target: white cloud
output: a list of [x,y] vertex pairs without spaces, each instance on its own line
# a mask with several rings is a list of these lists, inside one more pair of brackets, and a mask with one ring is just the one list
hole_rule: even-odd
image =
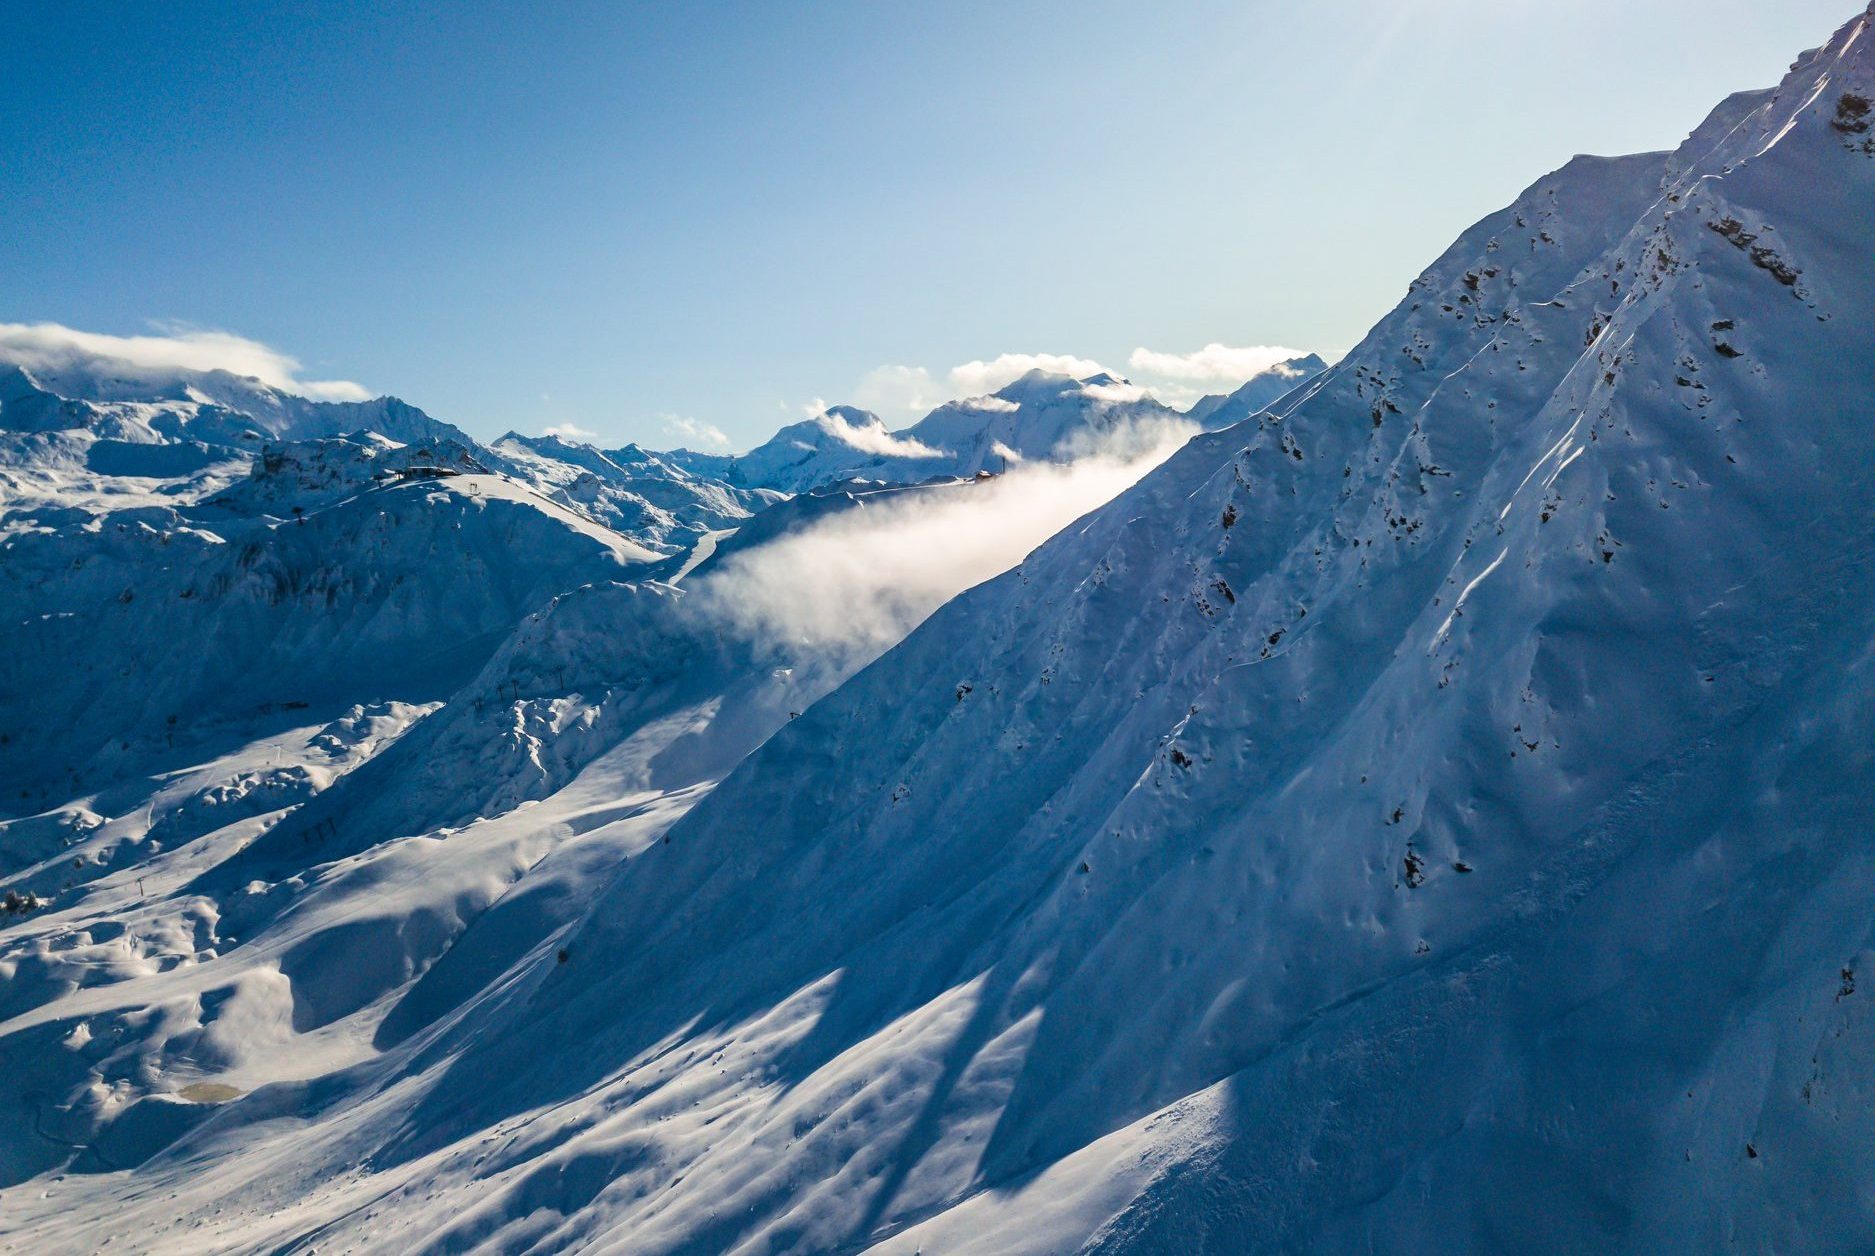
[[921,417],[947,399],[928,370],[922,367],[887,364],[876,368],[861,378],[853,393],[854,404],[883,415],[913,419]]
[[1004,353],[991,361],[975,360],[955,367],[949,373],[949,382],[959,396],[973,396],[996,391],[1034,369],[1081,378],[1107,372],[1098,361],[1069,355]]
[[564,423],[545,427],[541,433],[545,436],[554,437],[571,442],[590,442],[597,438],[597,433],[580,427],[571,423]]
[[1304,351],[1281,346],[1228,346],[1214,342],[1190,353],[1170,353],[1139,346],[1129,356],[1129,369],[1135,381],[1161,403],[1175,409],[1186,410],[1208,394],[1231,392],[1257,375],[1274,370],[1282,374],[1299,378],[1302,372],[1281,366],[1286,360],[1306,355]]
[[1006,352],[987,362],[981,359],[951,368],[951,385],[959,396],[974,397],[1015,382],[1031,371],[1049,371],[1054,375],[1071,375],[1076,379],[1086,379],[1087,375],[1100,375],[1107,369],[1092,358],[1078,358],[1064,352]]
[[1150,395],[1148,389],[1126,381],[1088,385],[1082,389],[1085,394],[1101,401],[1119,404],[1131,403],[1142,400]]
[[824,412],[816,416],[816,421],[823,431],[837,440],[863,452],[880,455],[911,458],[939,458],[945,456],[943,451],[932,448],[913,438],[896,437],[877,419],[866,425],[857,425],[850,423],[840,415]]
[[[882,365],[862,376],[852,393],[853,404],[898,421],[914,421],[951,400],[968,398],[980,409],[1015,409],[1016,405],[988,396],[1035,368],[1082,378],[1105,370],[1097,361],[1068,355],[1042,354],[1004,354],[990,361],[978,360],[959,365],[940,378],[924,367],[896,364]],[[808,408],[816,416],[827,408],[818,398]]]
[[1142,346],[1133,350],[1128,365],[1138,375],[1203,385],[1212,384],[1235,387],[1291,358],[1303,356],[1304,351],[1278,346],[1251,346],[1233,347],[1213,342],[1196,351],[1182,354],[1151,350]]
[[268,345],[230,333],[173,326],[160,327],[161,335],[121,336],[80,331],[54,323],[0,323],[0,361],[16,364],[32,371],[50,374],[77,372],[153,384],[171,382],[179,372],[226,371],[238,376],[254,378],[270,387],[319,401],[355,401],[369,399],[372,394],[360,384],[344,380],[301,380],[298,373],[304,368],[298,360]]
[[1099,430],[1083,427],[1072,430],[1049,454],[1057,462],[1076,462],[1091,459],[1132,463],[1144,458],[1160,460],[1171,450],[1186,442],[1200,431],[1199,426],[1182,418],[1150,413],[1140,415],[1126,415],[1116,422]]
[[1110,500],[1175,451],[1197,429],[1187,424],[1157,423],[1116,433],[1073,463],[1012,463],[1006,475],[937,488],[880,494],[865,505],[729,558],[695,588],[701,610],[751,641],[819,652],[851,668],[888,649],[950,597],[1017,564],[1035,547],[1080,516]]
[[728,435],[716,426],[697,419],[676,415],[664,415],[663,426],[665,432],[683,441],[691,443],[701,451],[728,450],[732,445]]

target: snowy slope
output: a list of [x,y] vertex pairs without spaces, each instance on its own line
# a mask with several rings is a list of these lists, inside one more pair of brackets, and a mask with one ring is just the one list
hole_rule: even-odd
[[[200,371],[178,368],[112,371],[109,359],[84,359],[53,367],[37,364],[30,370],[14,364],[4,370],[25,377],[35,389],[72,401],[63,426],[92,426],[125,407],[139,407],[160,417],[150,426],[169,436],[182,429],[219,427],[228,435],[247,430],[291,440],[333,436],[368,429],[403,443],[445,439],[467,440],[460,431],[391,396],[355,402],[314,400],[224,370]],[[12,416],[0,413],[7,427],[16,426]],[[0,386],[0,400],[5,398],[8,386]]]
[[338,712],[220,761],[196,758],[138,813],[110,804],[22,818],[5,837],[89,855],[168,815],[226,806],[247,817],[148,860],[160,906],[115,872],[4,935],[6,1087],[35,1136],[0,1142],[0,1235],[33,1249],[288,1250],[632,1251],[1865,1250],[1875,1238],[1869,1171],[1870,764],[1875,342],[1875,171],[1865,103],[1875,97],[1875,30],[1860,17],[1770,93],[1731,100],[1676,153],[1574,161],[1462,236],[1348,358],[1264,415],[1196,439],[1131,492],[1066,529],[1012,572],[949,603],[903,643],[792,720],[785,669],[685,625],[683,587],[595,580],[530,618],[437,708],[411,703]]
[[[224,722],[223,736],[129,747],[107,787],[63,805],[0,823],[8,883],[51,897],[0,940],[0,1011],[12,1049],[33,1063],[0,1082],[10,1104],[32,1111],[40,1136],[0,1148],[0,1178],[11,1183],[68,1163],[82,1176],[141,1161],[245,1091],[419,1058],[433,1033],[466,1014],[584,912],[620,860],[645,848],[749,751],[869,658],[738,636],[686,587],[603,579],[568,589],[528,617],[443,701],[364,701],[331,713],[291,700]],[[382,692],[413,679],[359,671],[337,678],[292,677],[320,691]],[[816,509],[791,511],[795,529],[859,503],[840,493]],[[768,544],[789,534],[787,518],[762,526]],[[452,480],[423,485],[432,494],[456,488]],[[146,783],[135,772],[161,759]]]
[[512,470],[458,429],[390,396],[366,402],[318,402],[220,371],[167,370],[121,377],[101,372],[108,363],[31,370],[0,360],[0,524],[77,507],[94,513],[146,505],[180,506],[198,501],[239,480],[266,446],[347,439],[372,434],[415,450],[473,450],[479,464]]
[[708,532],[734,528],[784,496],[768,490],[740,488],[694,472],[631,444],[610,452],[554,436],[528,437],[510,431],[491,447],[519,474],[556,499],[642,542],[667,548],[689,545]]
[[184,738],[222,736],[220,725],[286,704],[438,696],[478,666],[523,615],[562,589],[646,566],[657,555],[498,476],[467,473],[450,479],[401,481],[371,487],[283,521],[237,526],[192,520],[170,508],[122,511],[58,528],[29,531],[0,542],[9,580],[0,593],[0,612],[13,627],[0,662],[0,725],[20,732],[0,748],[0,789],[35,798],[111,775]]

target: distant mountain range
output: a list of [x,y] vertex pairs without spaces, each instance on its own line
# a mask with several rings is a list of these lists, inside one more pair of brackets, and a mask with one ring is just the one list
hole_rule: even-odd
[[[1268,368],[1228,396],[1203,399],[1201,420],[1168,409],[1125,381],[1102,374],[1083,380],[1036,370],[991,395],[947,403],[907,430],[892,432],[872,413],[840,405],[783,430],[745,455],[658,453],[632,445],[608,451],[586,443],[510,432],[488,445],[392,396],[358,403],[311,400],[224,371],[111,372],[69,366],[51,373],[0,363],[0,483],[10,488],[11,508],[129,501],[139,487],[124,481],[176,480],[250,461],[262,446],[340,439],[359,446],[349,460],[362,470],[373,459],[368,436],[420,451],[430,447],[456,451],[482,468],[513,476],[569,507],[650,546],[680,546],[707,532],[733,526],[783,497],[850,479],[902,484],[1003,469],[1026,460],[1070,460],[1091,452],[1125,452],[1157,429],[1197,430],[1199,424],[1238,421],[1325,367],[1311,354]],[[296,452],[275,453],[273,464],[309,461]]]
[[666,456],[684,467],[737,484],[797,493],[846,478],[908,483],[937,476],[968,476],[984,470],[1001,470],[1026,460],[1069,460],[1084,453],[1135,446],[1149,429],[1161,426],[1199,427],[1238,420],[1268,405],[1327,365],[1317,356],[1307,355],[1280,363],[1254,376],[1231,395],[1204,398],[1190,415],[1170,409],[1126,381],[1103,373],[1082,380],[1036,369],[990,395],[948,402],[903,431],[890,431],[875,413],[837,405],[810,419],[785,427],[768,441],[743,455],[727,456],[678,451]]

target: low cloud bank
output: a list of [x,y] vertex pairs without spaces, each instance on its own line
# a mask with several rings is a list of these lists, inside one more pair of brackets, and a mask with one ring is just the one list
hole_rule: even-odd
[[895,436],[880,423],[862,425],[851,423],[837,413],[823,412],[815,420],[822,430],[837,440],[862,452],[878,455],[918,459],[940,458],[945,456],[944,451],[933,448],[913,438]]
[[173,328],[152,335],[120,336],[82,331],[54,323],[0,323],[0,361],[49,375],[74,374],[160,386],[174,381],[184,372],[226,371],[237,376],[254,378],[281,391],[321,401],[363,401],[373,395],[361,385],[348,380],[303,380],[299,376],[304,367],[299,360],[260,342],[226,332]]
[[1178,449],[1197,429],[1184,423],[1159,423],[1108,433],[1073,463],[1022,463],[1000,477],[948,486],[876,492],[861,505],[750,551],[729,556],[693,588],[699,609],[746,639],[791,650],[823,654],[855,667],[890,648],[951,597],[1015,566],[1037,546],[1077,518],[1113,499]]

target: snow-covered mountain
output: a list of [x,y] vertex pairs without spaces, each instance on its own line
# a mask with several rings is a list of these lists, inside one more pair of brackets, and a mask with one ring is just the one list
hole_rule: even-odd
[[1328,363],[1315,354],[1307,354],[1280,362],[1254,376],[1230,393],[1206,395],[1186,410],[1189,419],[1211,429],[1240,421],[1273,405],[1287,393],[1328,368]]
[[1266,406],[1325,367],[1320,358],[1309,355],[1280,363],[1256,375],[1231,395],[1204,398],[1188,415],[1168,408],[1128,381],[1103,373],[1083,379],[1036,369],[991,394],[948,402],[908,428],[894,432],[875,413],[841,405],[784,429],[755,449],[733,457],[676,451],[664,457],[698,472],[736,484],[799,493],[850,478],[909,484],[940,476],[968,476],[984,470],[998,471],[1026,460],[1069,461],[1093,451],[1129,451],[1150,444],[1166,431],[1195,431],[1219,418],[1232,423]]
[[138,771],[153,757],[175,761],[287,719],[282,713],[366,703],[436,701],[468,679],[524,617],[554,596],[591,581],[643,574],[702,534],[740,522],[774,497],[707,482],[664,464],[618,466],[599,490],[570,446],[543,455],[515,438],[492,448],[392,397],[362,403],[313,401],[221,372],[112,370],[108,363],[46,371],[0,366],[0,554],[9,577],[0,591],[0,616],[17,626],[0,662],[0,726],[20,733],[0,737],[0,787],[24,809]]
[[181,742],[190,754],[259,716],[356,700],[357,695],[416,700],[442,696],[479,666],[517,621],[556,592],[651,565],[659,556],[496,475],[463,474],[444,479],[398,479],[303,509],[314,497],[296,493],[286,520],[247,523],[227,508],[235,491],[198,513],[160,506],[120,511],[61,527],[29,529],[0,542],[8,580],[0,591],[0,614],[13,626],[0,661],[0,726],[22,730],[0,746],[0,790],[48,802],[96,787]]
[[221,371],[112,374],[104,363],[49,372],[0,362],[0,518],[76,506],[97,510],[148,504],[171,505],[205,496],[246,474],[264,446],[349,438],[369,433],[415,450],[436,446],[474,450],[481,448],[464,432],[390,396],[362,402],[314,401]]
[[69,365],[56,369],[0,364],[0,418],[8,430],[83,430],[148,443],[179,436],[218,441],[269,436],[289,440],[334,436],[368,429],[403,443],[440,439],[467,439],[456,429],[391,396],[367,401],[318,401],[224,371],[167,370],[159,374],[113,374],[96,362],[90,366]]
[[[1779,88],[1726,101],[1675,153],[1577,159],[1465,232],[1344,361],[1232,426],[1199,435],[1134,488],[957,599],[852,676],[797,641],[751,641],[690,609],[749,586],[730,578],[760,548],[869,509],[869,489],[802,496],[760,517],[722,549],[655,568],[612,533],[510,478],[392,480],[275,521],[268,563],[393,547],[395,578],[331,593],[291,564],[251,586],[227,625],[169,607],[188,602],[146,557],[67,570],[49,548],[8,619],[37,632],[64,634],[0,681],[14,740],[52,735],[91,751],[96,778],[33,795],[0,827],[15,921],[0,934],[0,1080],[19,1133],[0,1140],[0,1236],[32,1250],[1234,1253],[1247,1250],[1864,1250],[1875,1242],[1867,1044],[1875,732],[1875,8],[1800,60]],[[336,709],[288,708],[415,655],[427,634],[400,607],[443,605],[465,640],[495,594],[550,592],[472,664]],[[1030,380],[989,442],[1052,431],[1049,406],[1087,414],[1115,382]],[[162,744],[164,711],[270,699],[278,713],[184,748]],[[30,627],[136,573],[123,613],[160,598],[138,630]],[[149,509],[107,540],[160,555],[217,543]],[[227,695],[169,681],[188,645],[226,661]],[[157,683],[126,717],[124,671]],[[925,497],[995,492],[994,482],[934,485]],[[504,570],[462,572],[463,554],[501,555]]]
[[63,516],[73,506],[97,512],[149,505],[178,506],[201,501],[258,503],[271,494],[281,517],[364,488],[371,476],[429,464],[505,475],[563,507],[666,554],[682,551],[706,534],[734,528],[785,494],[730,486],[632,446],[609,452],[550,436],[532,438],[510,432],[490,446],[394,397],[354,403],[313,400],[222,371],[114,369],[108,360],[87,360],[49,369],[0,363],[0,520]]
[[533,482],[613,528],[654,544],[678,547],[707,533],[735,528],[786,495],[766,489],[737,487],[692,471],[674,461],[631,445],[610,451],[553,436],[527,437],[510,431],[491,447]]
[[732,483],[771,488],[793,494],[845,479],[870,479],[891,482],[912,482],[947,473],[947,452],[895,436],[876,414],[848,406],[834,406],[807,420],[783,427],[768,441],[719,465],[721,476]]

